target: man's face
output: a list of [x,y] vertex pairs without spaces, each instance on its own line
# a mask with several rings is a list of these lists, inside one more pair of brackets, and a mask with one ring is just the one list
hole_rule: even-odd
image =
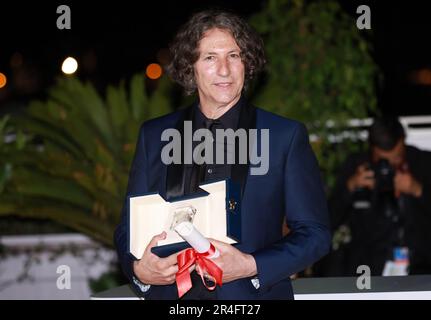
[[195,79],[198,91],[200,102],[203,107],[212,109],[222,107],[231,107],[239,100],[244,83],[244,66],[240,54],[240,49],[229,31],[215,28],[207,31],[199,43],[199,57],[194,66]]
[[400,139],[393,149],[386,151],[377,147],[372,147],[372,153],[373,161],[376,162],[380,159],[387,159],[394,168],[401,168],[399,167],[403,164],[405,157],[405,144],[403,139]]

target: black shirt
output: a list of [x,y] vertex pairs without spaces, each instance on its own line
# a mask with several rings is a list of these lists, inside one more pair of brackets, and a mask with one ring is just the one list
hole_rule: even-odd
[[[229,153],[234,152],[234,146],[228,144],[228,141],[217,141],[213,140],[213,159],[212,163],[199,165],[195,164],[185,166],[186,183],[185,188],[185,193],[190,193],[195,192],[198,188],[200,183],[213,180],[225,179],[231,177],[231,164],[228,164],[226,160]],[[241,108],[243,101],[242,97],[238,102],[218,119],[209,119],[203,114],[198,105],[195,107],[192,127],[194,132],[199,129],[205,128],[211,131],[214,138],[217,129],[231,129],[236,130],[238,126]],[[202,283],[200,276],[194,270],[191,275],[192,288],[181,298],[185,300],[213,300],[217,299],[216,291],[209,291]],[[224,164],[219,164],[215,163],[217,151],[223,153]],[[202,142],[193,142],[193,151]]]
[[[202,112],[198,104],[196,105],[193,118],[193,133],[199,129],[209,129],[211,132],[214,139],[213,144],[213,155],[212,163],[204,163],[203,165],[199,165],[193,162],[193,165],[185,165],[186,182],[185,193],[192,193],[196,191],[200,183],[215,180],[225,179],[231,177],[231,164],[227,164],[227,159],[233,155],[235,146],[231,144],[225,139],[222,141],[216,141],[216,130],[220,129],[224,130],[228,129],[237,130],[242,106],[244,99],[242,97],[236,104],[220,117],[216,119],[208,119]],[[216,163],[216,159],[219,152],[223,152],[223,163]],[[193,141],[193,150],[202,143],[198,141]]]

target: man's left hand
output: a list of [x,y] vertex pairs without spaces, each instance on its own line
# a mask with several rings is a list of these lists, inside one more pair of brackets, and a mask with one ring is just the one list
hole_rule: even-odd
[[231,245],[223,242],[212,239],[208,239],[218,250],[220,254],[219,257],[211,260],[218,265],[223,271],[223,283],[225,283],[242,278],[255,276],[257,273],[257,268],[255,260],[252,255],[243,253]]
[[422,194],[422,186],[409,172],[405,172],[397,171],[396,176],[395,174],[394,181],[395,193],[396,197],[399,197],[401,193],[403,193],[414,196],[415,197],[420,197]]

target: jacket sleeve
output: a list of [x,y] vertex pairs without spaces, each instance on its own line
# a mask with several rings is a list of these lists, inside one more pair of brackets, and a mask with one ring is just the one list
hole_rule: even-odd
[[[129,231],[128,220],[127,200],[130,195],[135,195],[144,193],[148,191],[147,176],[146,174],[147,170],[147,162],[144,137],[144,126],[142,126],[140,130],[134,156],[129,175],[127,191],[121,215],[121,220],[114,233],[114,241],[117,251],[120,264],[124,273],[135,290],[140,295],[144,294],[137,283],[133,270],[133,263],[136,259],[134,257],[129,251],[129,241],[128,237]],[[147,294],[152,290],[150,289],[144,293]]]
[[316,158],[310,146],[307,131],[304,125],[298,124],[293,136],[286,159],[284,174],[284,191],[286,220],[290,230],[289,234],[277,242],[252,254],[256,261],[259,280],[261,288],[267,288],[288,277],[295,273],[303,270],[329,252],[331,239],[326,199]]

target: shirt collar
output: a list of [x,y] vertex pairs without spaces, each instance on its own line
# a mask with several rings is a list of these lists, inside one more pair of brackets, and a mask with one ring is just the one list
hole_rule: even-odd
[[[241,96],[237,103],[226,112],[221,117],[217,118],[221,123],[222,126],[226,129],[230,129],[237,130],[238,126],[239,119],[241,108],[244,102],[244,98]],[[199,105],[197,103],[196,108],[195,115],[193,120],[194,122],[193,124],[196,129],[203,128],[205,127],[205,123],[208,119],[202,112]]]

